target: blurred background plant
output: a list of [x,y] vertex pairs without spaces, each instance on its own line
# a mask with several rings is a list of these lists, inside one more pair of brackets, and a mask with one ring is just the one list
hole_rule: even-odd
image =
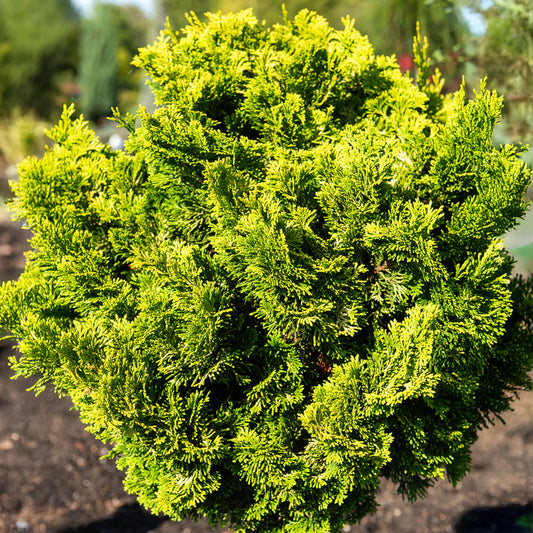
[[0,117],[0,217],[6,216],[4,199],[11,196],[9,181],[17,178],[16,163],[22,160],[29,155],[42,155],[48,140],[45,134],[45,129],[49,127],[48,122],[39,117],[34,111],[23,111],[16,109],[10,114]]
[[30,111],[23,112],[17,109],[12,113],[4,117],[0,118],[0,150],[6,161],[19,161],[30,155],[42,155],[46,142],[45,130],[49,124],[44,120],[38,117],[34,112]]
[[472,60],[476,64],[477,70],[487,76],[490,85],[504,95],[506,104],[504,110],[503,132],[510,140],[530,138],[533,130],[533,2],[529,0],[501,0],[493,2],[473,1],[471,8],[486,21],[485,32],[479,36],[476,46],[478,53]]
[[[283,19],[282,1],[237,0],[0,0],[0,183],[6,172],[27,155],[38,154],[42,147],[41,132],[46,125],[56,121],[64,103],[74,102],[78,110],[93,122],[101,138],[107,141],[116,129],[114,124],[106,120],[114,105],[125,111],[135,111],[139,102],[149,104],[143,99],[145,76],[130,64],[138,48],[153,40],[168,16],[175,30],[187,24],[185,13],[194,10],[199,16],[208,11],[234,11],[251,7],[257,16],[270,24]],[[479,79],[487,76],[487,86],[505,96],[504,114],[495,134],[494,143],[533,144],[533,0],[284,0],[289,18],[303,8],[317,11],[337,27],[342,27],[341,18],[348,15],[355,19],[359,31],[370,35],[378,53],[395,54],[402,70],[413,72],[412,39],[419,20],[422,34],[428,37],[433,64],[441,70],[446,82],[443,90],[455,90],[464,81],[469,94],[479,86]],[[508,247],[515,253],[533,256],[533,216],[531,212],[518,230],[506,237]],[[533,167],[533,149],[522,156]]]
[[70,0],[9,0],[0,2],[0,113],[5,114],[16,108],[26,111],[32,111],[42,118],[57,114],[57,109],[68,95],[64,93],[64,87],[70,80],[75,80],[78,56],[79,17]]
[[133,111],[137,106],[138,92],[143,79],[141,71],[131,66],[131,61],[138,48],[146,44],[147,38],[148,21],[139,8],[132,6],[119,6],[108,3],[97,2],[94,7],[92,16],[83,18],[81,28],[79,74],[80,96],[79,106],[85,117],[95,122],[108,116],[112,107],[117,106],[126,111]]

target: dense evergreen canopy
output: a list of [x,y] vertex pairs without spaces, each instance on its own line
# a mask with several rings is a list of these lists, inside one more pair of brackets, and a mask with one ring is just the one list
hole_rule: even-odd
[[505,411],[517,391],[530,387],[532,306],[529,281],[511,278],[513,262],[499,239],[525,212],[524,192],[532,176],[512,146],[493,148],[492,134],[503,100],[482,87],[470,102],[462,90],[450,98],[441,97],[439,75],[430,77],[424,47],[417,43],[418,79],[403,75],[392,57],[375,56],[369,41],[347,20],[343,31],[334,30],[320,17],[304,10],[285,24],[267,28],[248,11],[209,18],[207,25],[193,17],[182,37],[168,28],[153,45],[141,50],[135,62],[149,73],[157,107],[152,115],[141,108],[136,116],[117,116],[132,133],[123,152],[100,143],[83,119],[73,120],[71,107],[50,134],[56,145],[41,158],[23,162],[14,209],[35,232],[26,268],[19,281],[3,285],[0,294],[0,323],[20,339],[21,356],[11,364],[20,375],[42,374],[37,391],[49,382],[71,398],[91,432],[113,445],[119,467],[126,470],[126,487],[146,506],[173,517],[199,516],[249,532],[332,532],[376,509],[375,496],[381,476],[394,480],[402,493],[416,499],[440,476],[456,482],[467,472],[477,431]]

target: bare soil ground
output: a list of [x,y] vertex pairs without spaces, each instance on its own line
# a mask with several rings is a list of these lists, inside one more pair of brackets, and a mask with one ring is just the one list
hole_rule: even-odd
[[[0,533],[203,533],[230,531],[212,528],[204,521],[196,523],[192,521],[173,522],[161,516],[154,516],[138,506],[134,496],[126,494],[122,487],[122,473],[117,471],[112,461],[99,459],[108,449],[86,432],[68,398],[59,398],[49,390],[37,397],[26,390],[32,383],[24,380],[11,380],[12,373],[7,364],[7,357],[13,350],[5,343],[0,346]],[[506,416],[506,425],[500,424],[482,432],[473,450],[472,472],[455,488],[444,481],[437,483],[425,499],[413,505],[401,500],[392,484],[384,480],[379,498],[380,507],[376,515],[365,518],[361,524],[344,527],[348,533],[533,533],[533,393],[525,393],[515,405],[515,410]],[[23,253],[28,235],[14,223],[1,219],[0,224],[0,280],[16,278],[23,267]]]

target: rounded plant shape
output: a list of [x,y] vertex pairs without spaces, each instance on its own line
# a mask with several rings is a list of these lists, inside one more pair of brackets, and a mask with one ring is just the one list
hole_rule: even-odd
[[477,430],[507,408],[514,393],[530,386],[532,313],[529,281],[510,279],[513,262],[499,239],[525,213],[524,193],[531,176],[514,147],[493,148],[491,136],[503,102],[483,87],[470,102],[462,90],[450,98],[441,97],[438,76],[429,79],[425,48],[417,45],[418,79],[402,75],[393,58],[375,56],[368,40],[347,20],[343,31],[334,30],[318,15],[304,11],[285,24],[267,28],[249,12],[211,16],[205,25],[194,17],[181,38],[168,27],[156,43],[140,51],[135,63],[148,71],[157,106],[152,114],[141,108],[136,116],[116,117],[131,133],[123,152],[99,143],[86,123],[67,108],[50,136],[56,143],[41,160],[28,159],[21,165],[15,210],[35,232],[26,268],[19,281],[1,287],[0,323],[20,339],[20,358],[11,362],[20,375],[42,374],[37,390],[49,382],[71,398],[91,433],[115,445],[112,454],[126,473],[125,485],[145,506],[174,518],[202,516],[247,532],[332,532],[376,509],[375,494],[382,476],[392,480],[412,499],[423,494],[437,476],[456,482],[467,472]]

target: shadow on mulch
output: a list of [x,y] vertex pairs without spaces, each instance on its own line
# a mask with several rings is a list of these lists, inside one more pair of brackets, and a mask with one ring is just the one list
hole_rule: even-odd
[[99,520],[73,528],[62,529],[57,533],[145,533],[156,528],[168,519],[151,514],[136,503],[124,505],[118,509],[111,517]]
[[488,507],[480,507],[474,508],[465,513],[457,523],[455,527],[455,533],[533,533],[533,502],[526,505],[512,504],[512,505]]
[[[512,505],[474,508],[465,513],[455,525],[454,533],[533,533],[533,502],[526,505]],[[152,530],[165,522],[167,518],[152,515],[137,503],[123,505],[110,517],[73,528],[62,529],[57,533],[145,533]]]
[[[474,508],[465,513],[455,525],[454,533],[533,533],[533,502],[526,505],[516,504],[512,505]],[[152,515],[137,503],[123,505],[109,518],[99,520],[73,528],[62,529],[57,533],[145,533],[152,530],[165,522],[167,518]]]

